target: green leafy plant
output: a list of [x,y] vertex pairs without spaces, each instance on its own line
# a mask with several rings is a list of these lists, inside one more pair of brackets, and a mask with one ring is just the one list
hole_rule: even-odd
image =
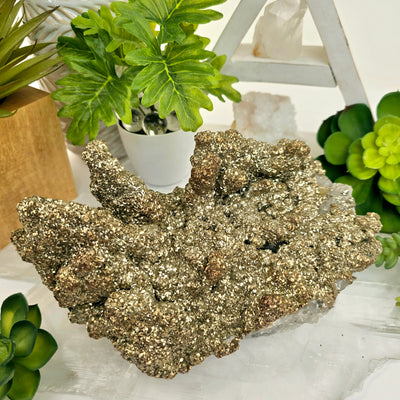
[[40,382],[40,374],[39,369],[47,363],[57,350],[57,343],[49,332],[40,328],[41,322],[41,314],[37,305],[32,305],[28,306],[26,299],[20,292],[5,299],[1,307],[0,332],[0,400],[7,396],[12,400],[27,400],[32,399],[36,392]]
[[222,18],[222,14],[208,8],[227,0],[131,0],[127,2],[112,2],[109,8],[103,6],[96,12],[91,10],[74,19],[71,24],[75,34],[74,38],[60,37],[58,46],[60,55],[73,73],[58,81],[62,88],[53,93],[53,98],[66,104],[59,112],[60,116],[73,118],[66,137],[74,144],[83,144],[87,133],[90,141],[97,136],[100,118],[107,126],[117,123],[115,113],[126,125],[131,123],[131,107],[139,107],[139,96],[142,92],[141,103],[145,108],[157,104],[159,116],[164,118],[174,111],[183,130],[194,131],[203,123],[199,108],[212,110],[213,105],[208,95],[214,95],[224,102],[224,96],[234,101],[240,101],[240,95],[232,86],[238,79],[219,73],[225,61],[225,56],[219,56],[206,49],[210,39],[194,34],[198,25]]
[[[52,43],[45,43],[22,46],[24,40],[27,36],[38,28],[54,10],[47,11],[24,23],[20,15],[25,0],[0,0],[0,103],[8,96],[14,93],[21,88],[39,79],[55,70],[60,63],[60,58],[51,58],[56,52],[55,50],[44,52],[34,57],[30,57],[35,53],[42,50]],[[11,116],[15,113],[0,108],[0,117],[7,117]]]
[[325,120],[320,127],[317,134],[317,139],[325,153],[317,158],[321,163],[331,181],[352,185],[353,189],[353,194],[356,204],[356,210],[358,214],[364,214],[368,212],[375,212],[380,215],[382,224],[382,232],[390,233],[400,231],[400,92],[392,92],[387,94],[382,98],[377,107],[377,119],[375,123],[370,108],[364,104],[355,104],[348,107]]

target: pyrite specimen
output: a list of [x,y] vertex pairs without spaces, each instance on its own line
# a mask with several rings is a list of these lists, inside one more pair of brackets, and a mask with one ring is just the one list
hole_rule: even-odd
[[332,189],[317,182],[325,182],[320,163],[312,161],[309,148],[301,141],[281,140],[276,146],[244,138],[234,130],[214,133],[209,131],[197,133],[190,180],[185,189],[177,188],[170,194],[158,193],[148,189],[140,179],[124,170],[108,151],[104,142],[91,141],[83,155],[91,172],[91,190],[104,207],[94,209],[85,205],[35,197],[25,199],[17,207],[23,228],[13,233],[12,240],[23,259],[34,264],[43,281],[53,292],[61,307],[70,308],[70,321],[86,325],[90,336],[94,338],[107,337],[126,359],[151,376],[169,378],[185,372],[212,354],[220,357],[235,352],[244,336],[269,325],[281,317],[295,312],[313,301],[331,308],[338,293],[336,283],[341,280],[352,282],[353,272],[362,270],[374,262],[382,247],[374,237],[381,227],[378,215],[356,216],[351,201],[340,201],[331,196]]

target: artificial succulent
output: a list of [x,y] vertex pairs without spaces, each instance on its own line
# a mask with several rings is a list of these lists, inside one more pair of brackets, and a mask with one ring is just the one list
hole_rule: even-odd
[[7,395],[11,400],[28,400],[32,399],[36,392],[40,382],[40,374],[39,369],[47,363],[53,355],[57,349],[57,343],[49,332],[40,328],[41,322],[41,314],[37,305],[28,305],[26,298],[20,292],[5,299],[1,307],[0,332],[0,400],[4,399]]
[[382,98],[377,107],[377,121],[374,121],[370,108],[364,104],[355,104],[347,107],[324,121],[318,131],[317,139],[325,153],[317,158],[322,164],[328,177],[334,182],[350,184],[353,188],[353,195],[357,205],[356,210],[358,214],[364,214],[371,211],[376,212],[381,216],[382,232],[390,233],[400,230],[400,92],[392,92],[387,94]]
[[[375,264],[378,268],[383,265],[385,269],[391,269],[397,265],[400,254],[400,232],[391,234],[393,235],[386,237],[376,236],[376,239],[380,241],[382,245],[382,252],[378,256]],[[400,307],[400,296],[396,298],[396,305]]]
[[394,267],[397,263],[400,255],[400,233],[394,233],[388,237],[383,237],[379,236],[375,237],[381,242],[382,246],[382,252],[378,257],[375,264],[378,268],[384,264],[385,269],[390,269]]
[[[46,11],[24,23],[20,15],[25,0],[0,0],[0,103],[8,96],[14,93],[21,88],[37,80],[50,73],[56,69],[60,63],[60,59],[52,57],[56,52],[53,50],[43,52],[43,49],[52,43],[37,43],[25,46],[23,45],[24,41],[28,35],[38,28],[54,10]],[[0,108],[0,117],[9,117],[14,113]],[[32,57],[37,51],[41,51],[40,55]]]

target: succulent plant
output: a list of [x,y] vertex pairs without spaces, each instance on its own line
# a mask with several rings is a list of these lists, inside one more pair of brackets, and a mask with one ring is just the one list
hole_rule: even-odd
[[40,382],[40,374],[39,369],[49,361],[57,349],[57,343],[49,332],[40,328],[41,322],[41,314],[37,305],[32,305],[28,306],[27,300],[20,292],[5,299],[1,307],[0,332],[0,400],[4,399],[7,395],[11,400],[27,400],[32,399],[36,392]]
[[[386,237],[376,236],[376,239],[380,241],[382,245],[382,250],[381,254],[379,254],[377,259],[375,263],[376,267],[379,267],[383,265],[385,269],[390,269],[397,265],[400,254],[400,232],[391,234],[393,235]],[[396,305],[400,307],[400,296],[396,298]]]
[[384,264],[385,269],[390,269],[394,267],[397,263],[400,255],[400,233],[393,233],[390,237],[386,237],[376,236],[376,239],[380,241],[383,249],[381,254],[378,257],[375,264],[378,268]]
[[317,139],[325,153],[317,158],[321,163],[331,181],[349,184],[353,187],[353,196],[356,202],[356,210],[360,215],[372,211],[381,215],[382,232],[390,233],[400,230],[400,92],[392,92],[387,94],[382,98],[377,107],[377,120],[375,124],[370,108],[364,104],[355,104],[348,107],[325,120],[320,127],[317,134]]
[[[0,103],[8,96],[12,94],[21,88],[39,79],[55,70],[60,63],[60,59],[52,57],[55,53],[55,50],[43,52],[42,50],[52,43],[36,43],[32,45],[23,46],[23,42],[25,38],[42,24],[46,19],[54,10],[46,11],[32,19],[24,23],[20,17],[20,13],[24,4],[24,0],[0,0]],[[9,117],[15,113],[0,109],[0,117]],[[39,51],[41,51],[40,55],[30,57]]]

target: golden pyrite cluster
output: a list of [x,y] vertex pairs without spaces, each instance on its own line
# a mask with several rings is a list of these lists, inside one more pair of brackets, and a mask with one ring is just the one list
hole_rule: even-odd
[[276,146],[244,138],[236,131],[197,133],[190,180],[184,189],[177,188],[170,194],[150,191],[141,180],[123,169],[101,141],[91,141],[83,155],[91,172],[91,191],[102,204],[101,208],[36,197],[27,198],[17,206],[23,228],[14,232],[12,240],[23,259],[34,264],[43,281],[53,292],[60,305],[69,309],[71,322],[86,324],[90,336],[94,338],[107,337],[126,359],[151,376],[167,378],[186,372],[212,354],[221,357],[237,350],[241,339],[246,335],[270,324],[281,317],[295,312],[315,300],[322,307],[331,307],[338,293],[336,283],[342,280],[352,282],[353,272],[362,270],[374,262],[382,247],[375,237],[381,226],[378,215],[356,216],[353,201],[331,197],[332,187],[322,184],[324,173],[319,162],[313,161],[308,146],[300,141],[281,140]]

